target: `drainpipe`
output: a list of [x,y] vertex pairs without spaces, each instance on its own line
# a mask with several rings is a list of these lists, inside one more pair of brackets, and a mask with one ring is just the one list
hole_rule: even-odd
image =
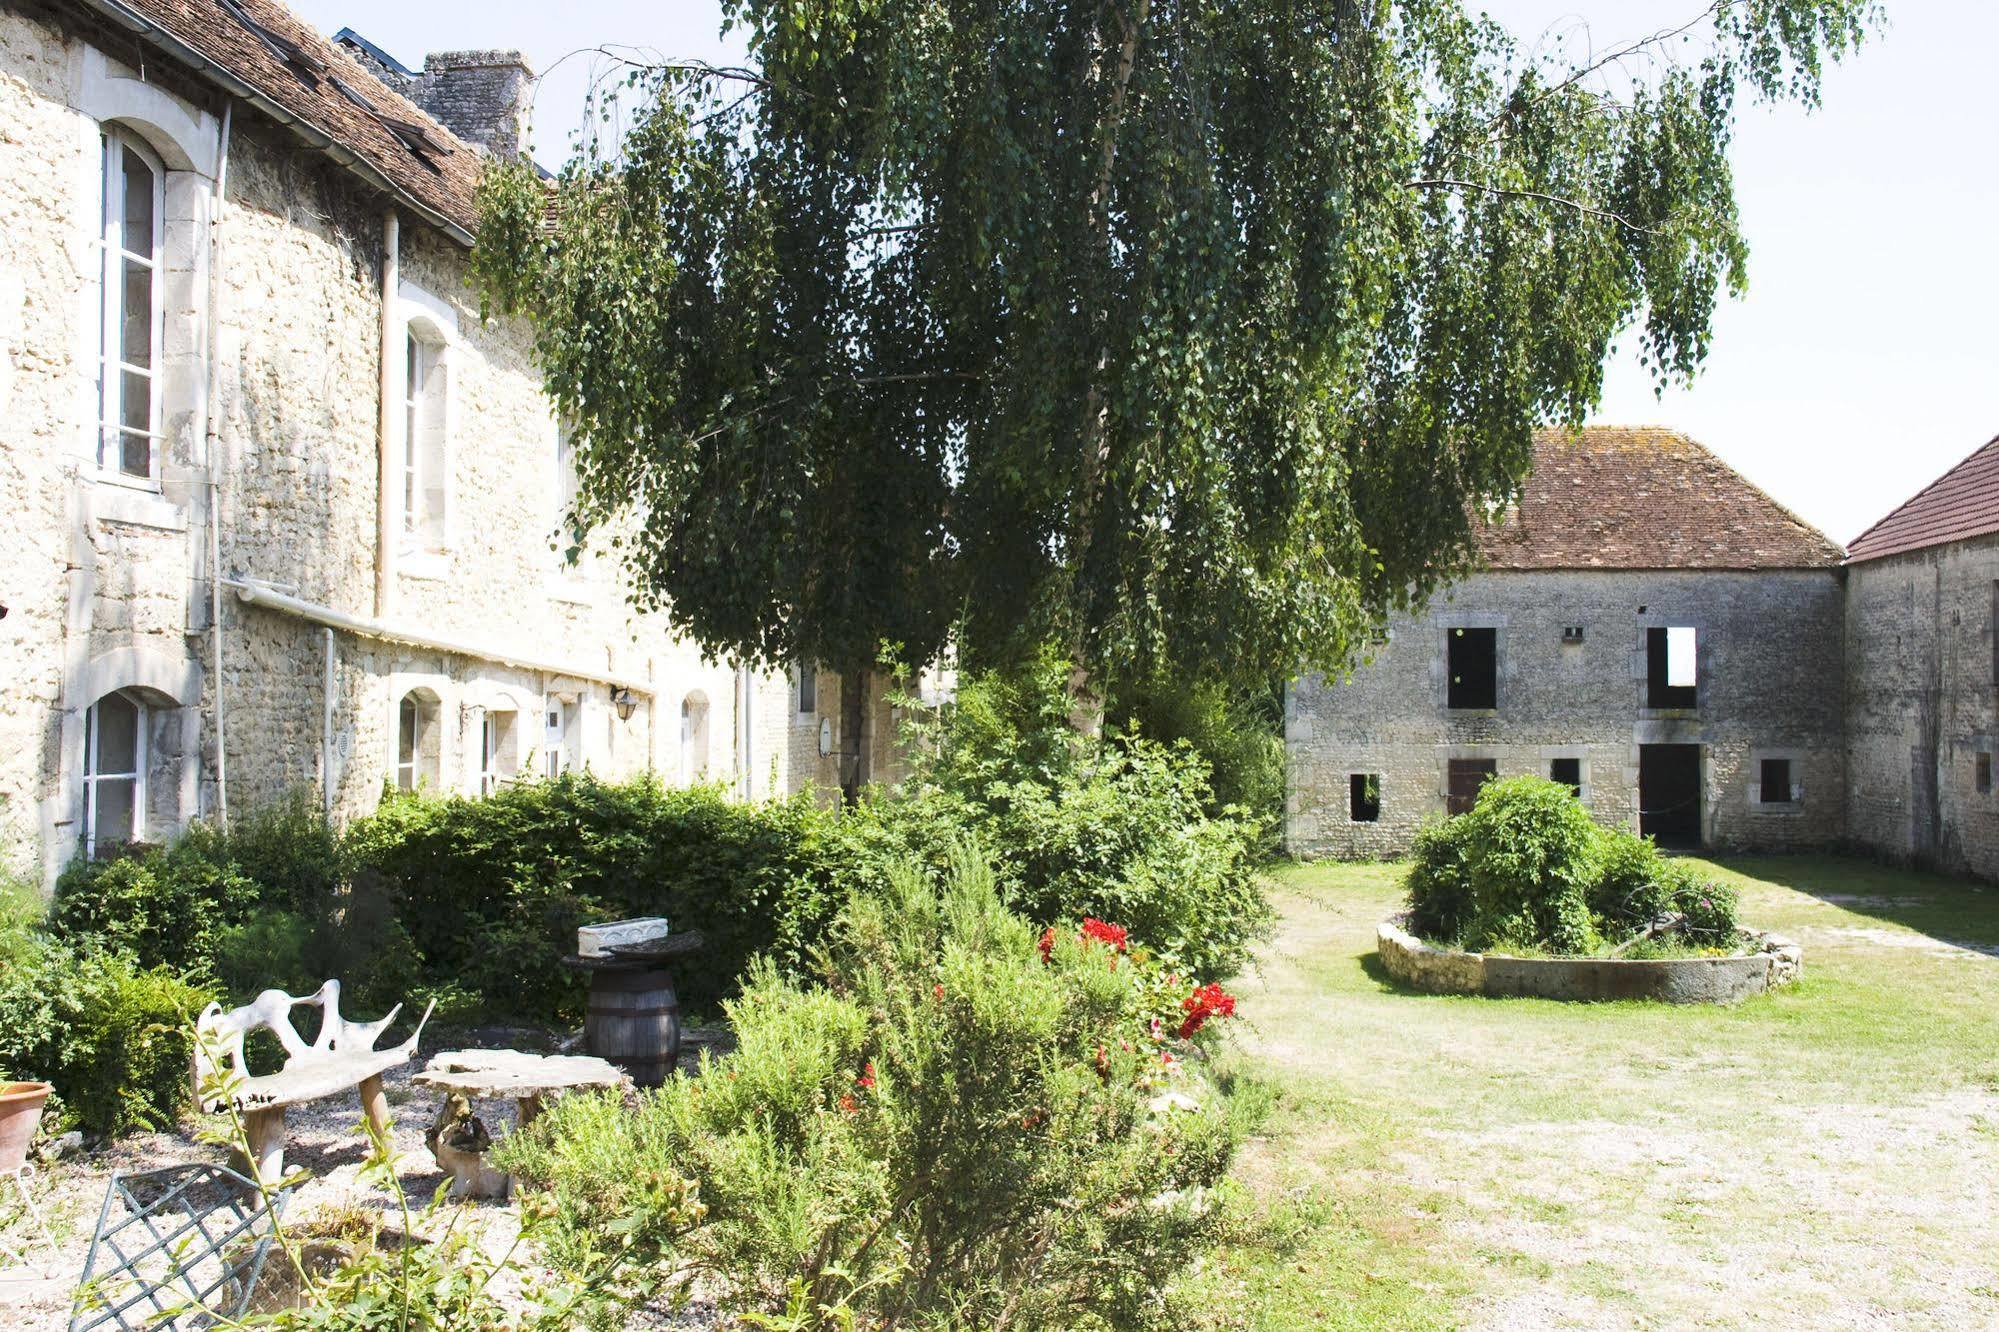
[[212,677],[216,740],[217,821],[226,831],[228,820],[222,588],[223,578],[220,559],[221,497],[220,478],[225,466],[221,443],[220,370],[221,228],[225,199],[226,176],[233,121],[233,100],[226,100],[218,136],[217,168],[212,190],[208,263],[208,303],[205,339],[207,382],[204,407],[205,429],[204,459],[207,465]]
[[327,821],[331,822],[334,804],[333,765],[335,688],[335,636],[332,627],[323,628],[324,663],[323,668],[322,774],[323,814]]
[[375,615],[381,617],[392,613],[394,598],[394,554],[400,518],[400,470],[394,448],[397,436],[396,414],[402,398],[396,376],[399,367],[396,312],[399,287],[399,214],[394,206],[384,211],[381,283],[380,367],[378,434],[378,529],[375,556]]

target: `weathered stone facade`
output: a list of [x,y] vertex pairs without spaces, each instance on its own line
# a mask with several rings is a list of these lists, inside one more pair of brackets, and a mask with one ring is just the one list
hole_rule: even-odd
[[1995,675],[1995,616],[1999,610],[1999,536],[1987,535],[1853,563],[1848,569],[1846,738],[1847,742],[1846,835],[1854,845],[1894,859],[1999,880],[1999,798],[1993,791],[1992,767],[1999,734],[1999,675]]
[[[201,817],[313,788],[337,817],[368,811],[397,777],[469,793],[554,762],[622,776],[654,768],[671,781],[726,779],[747,796],[837,780],[838,714],[833,710],[833,755],[820,759],[818,718],[798,714],[795,680],[708,663],[660,617],[630,610],[614,565],[590,551],[571,569],[554,551],[564,494],[563,444],[520,322],[481,320],[462,239],[339,158],[76,7],[27,5],[0,2],[0,215],[9,257],[0,274],[0,491],[15,518],[0,625],[0,665],[10,681],[0,708],[0,821],[13,867],[49,878],[82,846],[93,791],[138,791],[137,835],[156,840]],[[152,368],[157,394],[157,462],[150,476],[108,466],[98,448],[100,333],[104,294],[107,134],[161,177]],[[136,780],[93,766],[91,726],[108,736],[119,718],[93,710],[108,698],[141,717]],[[423,485],[403,491],[404,435],[423,430]],[[427,367],[421,409],[403,363],[420,339]],[[405,521],[405,495],[419,495],[425,522]]]
[[1402,854],[1425,819],[1469,804],[1482,779],[1529,774],[1570,782],[1598,821],[1714,849],[1785,850],[1824,846],[1839,840],[1845,819],[1841,551],[1683,435],[1641,426],[1543,433],[1518,504],[1480,532],[1486,571],[1462,580],[1418,614],[1401,614],[1346,679],[1306,676],[1286,692],[1287,846],[1295,855],[1361,858]]
[[[1549,775],[1555,759],[1578,759],[1583,800],[1598,820],[1639,829],[1641,747],[1669,743],[1701,746],[1701,844],[1726,849],[1795,849],[1828,845],[1840,837],[1843,815],[1841,587],[1835,569],[1755,571],[1495,571],[1467,578],[1421,616],[1398,615],[1370,658],[1343,681],[1307,675],[1287,691],[1287,846],[1295,855],[1364,858],[1401,854],[1424,818],[1445,812],[1451,759],[1490,759],[1499,775]],[[1497,708],[1456,711],[1446,705],[1448,633],[1461,626],[1498,629]],[[1698,644],[1698,704],[1691,708],[1648,707],[1648,628],[1692,627]],[[1379,777],[1379,812],[1372,822],[1351,819],[1350,782],[1355,773]],[[1794,800],[1765,801],[1759,779],[1763,758],[1789,759]]]

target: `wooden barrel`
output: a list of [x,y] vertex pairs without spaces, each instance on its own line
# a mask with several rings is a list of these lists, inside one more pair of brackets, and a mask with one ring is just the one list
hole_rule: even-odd
[[584,1041],[588,1052],[620,1067],[641,1087],[659,1086],[677,1065],[681,1043],[679,1007],[670,972],[658,970],[600,970],[591,977]]

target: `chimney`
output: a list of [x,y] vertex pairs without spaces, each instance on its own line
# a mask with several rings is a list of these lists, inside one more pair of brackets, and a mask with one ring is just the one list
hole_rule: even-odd
[[534,78],[521,52],[514,50],[468,50],[428,54],[412,99],[460,138],[502,157],[517,157],[526,151]]

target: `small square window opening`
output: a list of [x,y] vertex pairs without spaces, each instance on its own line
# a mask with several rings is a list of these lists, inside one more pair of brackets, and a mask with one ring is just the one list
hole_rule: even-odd
[[1378,821],[1380,812],[1380,775],[1355,773],[1350,775],[1350,821],[1357,823],[1370,823]]

